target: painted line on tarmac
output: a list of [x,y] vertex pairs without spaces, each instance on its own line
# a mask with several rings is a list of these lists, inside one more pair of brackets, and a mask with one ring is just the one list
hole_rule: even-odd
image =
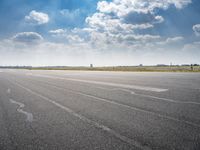
[[160,114],[152,111],[147,110],[132,106],[126,105],[128,104],[123,104],[115,101],[103,98],[102,98],[92,95],[81,92],[76,91],[71,89],[68,89],[56,86],[52,84],[47,83],[49,82],[41,81],[42,82],[48,84],[48,85],[58,89],[62,90],[76,94],[77,94],[87,97],[92,98],[94,98],[90,100],[94,101],[98,101],[98,100],[108,103],[120,106],[126,108],[137,111],[153,115],[158,117],[167,119],[173,121],[186,124],[187,125],[195,127],[200,128],[200,125],[186,120],[181,120],[177,118],[172,117],[165,115]]
[[115,83],[105,82],[97,81],[85,80],[70,78],[65,78],[52,76],[44,75],[34,75],[30,73],[28,73],[25,75],[36,76],[41,77],[54,79],[58,79],[72,81],[87,83],[95,84],[99,85],[103,85],[115,87],[126,88],[140,90],[146,91],[157,92],[164,92],[168,91],[168,89],[164,89],[151,87],[142,86],[132,85],[125,84]]
[[14,104],[18,105],[17,111],[20,113],[24,114],[26,117],[26,121],[31,122],[33,121],[33,117],[32,113],[27,112],[22,109],[26,106],[24,104],[13,100],[14,99],[10,99],[10,102]]
[[131,93],[133,95],[141,96],[144,97],[151,98],[164,101],[175,103],[182,104],[187,104],[200,105],[200,103],[199,102],[195,102],[191,101],[191,102],[182,101],[178,101],[171,99],[157,97],[149,95],[142,94],[138,94],[134,93],[135,94]]
[[125,104],[119,103],[115,101],[106,99],[105,98],[101,98],[96,96],[91,95],[80,92],[74,91],[73,90],[69,91],[69,89],[59,88],[61,87],[53,86],[56,88],[62,89],[67,91],[70,92],[84,96],[92,98],[98,100],[112,104],[113,104],[127,108],[138,111],[149,114],[160,117],[161,118],[163,118],[177,122],[183,123],[188,125],[200,128],[200,125],[189,121],[177,119],[177,118],[172,117],[160,114],[147,110],[146,110],[132,106],[127,105]]
[[11,82],[13,83],[19,87],[20,87],[29,92],[32,93],[32,94],[37,96],[48,102],[49,102],[62,109],[74,116],[85,122],[94,126],[95,126],[95,127],[107,132],[108,133],[114,136],[122,141],[131,145],[135,147],[139,148],[143,150],[150,150],[152,149],[148,147],[143,145],[140,143],[134,140],[120,134],[108,127],[102,124],[99,124],[99,123],[87,118],[87,117],[84,116],[75,112],[71,109],[58,103],[55,101],[40,94],[16,82]]
[[7,93],[10,94],[11,93],[11,89],[7,89]]
[[122,91],[127,92],[131,94],[135,94],[135,92],[131,90],[119,88],[113,88],[113,89],[101,87],[95,87],[97,86],[93,87],[96,88],[110,91]]
[[179,101],[171,99],[158,97],[144,94],[138,94],[131,90],[118,88],[110,89],[102,87],[94,87],[97,88],[110,91],[122,91],[127,92],[133,95],[141,96],[142,97],[151,98],[164,101],[174,103],[183,104],[187,104],[200,105],[200,103],[198,102],[190,101],[186,102],[188,101]]

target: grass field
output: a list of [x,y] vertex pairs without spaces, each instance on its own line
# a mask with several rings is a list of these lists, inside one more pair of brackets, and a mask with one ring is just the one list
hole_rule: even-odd
[[97,71],[124,71],[146,72],[200,72],[200,66],[194,66],[192,70],[190,66],[117,66],[113,67],[35,67],[29,68],[27,69],[36,70],[74,70]]

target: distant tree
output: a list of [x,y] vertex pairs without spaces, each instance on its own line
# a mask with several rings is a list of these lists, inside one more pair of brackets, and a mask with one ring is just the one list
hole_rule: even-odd
[[193,72],[193,64],[191,64],[191,69]]

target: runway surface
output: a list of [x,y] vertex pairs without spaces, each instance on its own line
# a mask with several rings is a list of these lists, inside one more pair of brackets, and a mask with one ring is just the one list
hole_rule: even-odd
[[0,150],[200,150],[200,73],[155,73],[101,72],[79,71],[44,71],[18,70],[0,69]]

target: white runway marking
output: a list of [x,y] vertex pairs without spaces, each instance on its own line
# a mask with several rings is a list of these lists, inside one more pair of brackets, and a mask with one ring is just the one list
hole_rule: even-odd
[[131,90],[119,88],[113,88],[113,89],[101,87],[93,87],[96,88],[110,91],[123,91],[127,92],[131,94],[135,94],[135,92]]
[[111,86],[116,87],[125,88],[134,89],[147,91],[158,92],[163,92],[168,91],[168,89],[164,89],[151,87],[142,86],[132,85],[125,84],[115,83],[103,82],[97,81],[85,80],[70,78],[54,77],[56,76],[52,77],[54,76],[40,75],[34,75],[29,73],[25,74],[28,75],[42,77],[54,79],[57,79],[66,80],[80,82],[89,83],[101,85]]
[[111,89],[100,87],[94,87],[97,88],[110,91],[124,91],[129,93],[133,95],[141,96],[142,97],[151,98],[164,101],[175,103],[183,104],[187,104],[200,105],[200,103],[199,102],[195,102],[189,101],[190,102],[183,101],[179,101],[171,99],[166,98],[162,98],[154,96],[143,94],[138,94],[133,91],[126,89],[117,88]]
[[11,93],[11,89],[8,89],[7,92],[9,95]]
[[143,94],[139,94],[133,93],[135,94],[132,93],[130,94],[136,95],[144,97],[156,99],[169,102],[183,104],[187,104],[200,105],[200,103],[199,102],[195,102],[191,101],[190,102],[182,101],[178,101],[171,99],[157,97]]
[[23,109],[25,106],[23,103],[17,102],[12,99],[10,99],[10,102],[19,106],[17,109],[18,112],[23,114],[26,115],[27,118],[26,119],[27,121],[32,122],[33,121],[33,117],[32,113],[29,113],[23,110]]
[[48,102],[49,102],[62,109],[74,116],[85,122],[94,126],[95,126],[95,127],[107,132],[112,135],[124,142],[136,147],[143,150],[150,150],[152,149],[148,147],[143,145],[140,143],[134,140],[120,134],[108,127],[102,124],[99,124],[99,123],[89,119],[82,115],[75,112],[69,108],[58,103],[53,100],[46,97],[38,93],[33,91],[30,89],[25,87],[18,83],[14,83],[13,81],[13,83],[27,91],[39,97]]
[[[146,110],[132,106],[131,106],[124,104],[114,101],[98,97],[91,95],[76,91],[69,89],[67,89],[53,85],[54,84],[49,84],[48,82],[42,81],[43,82],[48,84],[49,85],[54,87],[55,88],[69,92],[76,94],[77,94],[87,97],[92,98],[94,98],[90,100],[94,101],[98,101],[98,100],[108,103],[120,106],[131,109],[137,111],[149,114],[163,118],[177,122],[186,124],[187,125],[188,125],[200,128],[200,125],[186,120],[181,120],[177,118],[172,117],[165,115],[161,115],[163,114],[156,113],[152,111]],[[126,90],[124,91],[128,91],[130,92],[130,90]],[[131,91],[133,94],[134,92]]]

